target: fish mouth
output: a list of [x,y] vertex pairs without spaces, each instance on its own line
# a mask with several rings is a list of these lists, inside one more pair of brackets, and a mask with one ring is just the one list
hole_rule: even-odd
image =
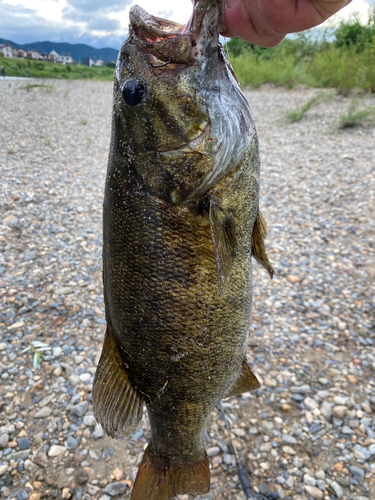
[[256,135],[255,127],[251,111],[236,79],[219,41],[220,26],[222,9],[222,0],[194,0],[194,6],[192,15],[186,26],[150,15],[137,5],[130,9],[131,32],[136,43],[146,54],[152,66],[155,75],[165,72],[179,72],[187,69],[197,91],[202,97],[208,118],[207,124],[200,134],[191,141],[177,149],[162,150],[162,155],[179,156],[189,153],[204,155],[208,159],[209,169],[190,187],[189,191],[180,202],[184,204],[196,200],[209,191],[231,172],[241,165],[246,154],[255,147]]
[[151,15],[137,5],[130,8],[130,23],[132,30],[145,53],[149,56],[151,64],[155,67],[160,67],[172,64],[192,65],[212,56],[215,51],[217,56],[217,49],[219,42],[219,37],[221,13],[221,0],[194,0],[193,14],[187,24],[183,25]]

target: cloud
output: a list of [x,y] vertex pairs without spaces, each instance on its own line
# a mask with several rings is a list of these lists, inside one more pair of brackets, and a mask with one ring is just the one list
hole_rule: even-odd
[[94,12],[96,13],[100,11],[115,12],[122,11],[133,3],[133,0],[106,0],[104,3],[103,0],[67,0],[67,5],[71,7],[79,12]]
[[107,17],[104,18],[100,17],[99,18],[95,16],[95,18],[90,20],[86,25],[87,29],[97,31],[102,31],[111,32],[119,30],[121,27],[121,22],[116,19],[111,19]]
[[[17,43],[27,43],[33,41],[38,41],[54,33],[54,28],[61,28],[58,26],[51,26],[51,22],[37,15],[37,10],[27,8],[21,5],[13,6],[8,4],[0,3],[0,17],[2,26],[1,31],[2,38],[9,39]],[[24,29],[27,25],[27,30]]]
[[[21,5],[13,6],[0,1],[1,37],[16,43],[22,44],[48,40],[58,42],[81,43],[87,44],[96,48],[109,47],[119,49],[126,35],[125,31],[121,29],[121,24],[119,20],[100,15],[80,13],[72,10],[64,15],[65,22],[57,23],[39,16],[36,10],[25,7]],[[101,36],[93,35],[91,31],[100,32]]]
[[121,29],[121,24],[119,20],[110,18],[106,16],[101,15],[97,15],[97,13],[87,13],[78,11],[70,7],[64,7],[62,11],[62,19],[71,21],[75,23],[82,23],[80,24],[86,28],[84,29],[91,31],[91,30],[113,32]]

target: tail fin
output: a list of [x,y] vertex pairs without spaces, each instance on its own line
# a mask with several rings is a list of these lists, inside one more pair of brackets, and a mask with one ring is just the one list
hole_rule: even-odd
[[173,500],[177,494],[191,494],[195,495],[208,493],[210,489],[210,475],[208,459],[206,458],[201,461],[188,463],[176,464],[170,464],[159,458],[154,454],[150,445],[149,445],[144,454],[133,489],[131,500]]

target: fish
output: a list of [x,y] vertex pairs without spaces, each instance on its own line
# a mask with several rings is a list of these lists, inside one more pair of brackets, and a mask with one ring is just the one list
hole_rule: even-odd
[[103,207],[103,282],[107,328],[93,386],[93,403],[96,419],[110,437],[123,438],[132,434],[147,409],[152,437],[144,453],[132,491],[132,500],[169,500],[180,494],[206,494],[210,488],[210,470],[204,443],[204,435],[211,411],[221,399],[259,388],[259,383],[246,358],[252,303],[252,256],[273,276],[273,269],[265,251],[266,223],[259,209],[260,165],[258,139],[251,110],[220,43],[221,0],[195,0],[191,19],[184,25],[152,16],[138,6],[131,7],[129,34],[121,47],[115,69],[111,139]]

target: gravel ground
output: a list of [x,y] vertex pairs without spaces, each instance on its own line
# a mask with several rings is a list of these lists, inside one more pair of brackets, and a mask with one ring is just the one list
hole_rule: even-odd
[[[278,275],[272,282],[262,268],[254,264],[254,307],[248,354],[262,382],[261,390],[225,401],[226,415],[231,419],[235,444],[251,475],[253,487],[271,499],[315,500],[375,498],[375,358],[374,341],[375,262],[374,129],[368,126],[339,131],[334,127],[340,114],[348,107],[348,98],[337,97],[309,111],[300,123],[287,125],[281,121],[282,110],[291,109],[314,95],[316,91],[265,88],[247,93],[259,131],[262,159],[262,190],[261,207],[269,225],[268,252]],[[0,133],[0,166],[1,170],[0,257],[0,496],[5,499],[32,500],[57,498],[115,500],[128,498],[149,432],[147,418],[128,441],[113,441],[96,425],[91,403],[92,382],[105,328],[101,278],[101,207],[110,133],[112,84],[102,82],[60,81],[46,82],[54,87],[23,88],[24,82],[0,81],[1,128]],[[240,487],[228,434],[218,410],[212,413],[206,443],[212,467],[212,491],[205,499],[241,500],[245,497]],[[36,340],[50,346],[34,369],[32,359],[38,360]]]

